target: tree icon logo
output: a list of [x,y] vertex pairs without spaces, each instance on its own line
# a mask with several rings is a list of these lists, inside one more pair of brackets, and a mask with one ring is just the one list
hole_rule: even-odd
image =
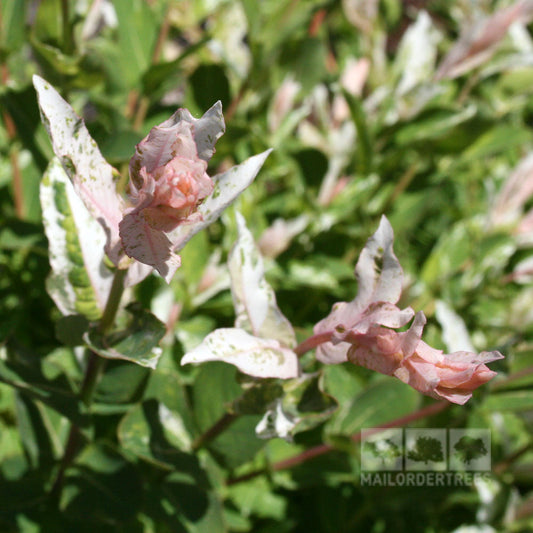
[[361,466],[363,471],[396,471],[402,469],[403,444],[402,429],[388,429],[377,433],[371,429],[362,429],[361,450]]
[[473,471],[486,471],[490,470],[491,463],[490,446],[490,430],[486,429],[450,429],[450,470]]
[[430,462],[440,462],[444,460],[444,456],[441,442],[437,438],[420,436],[416,440],[414,449],[408,450],[407,457],[410,459],[417,462],[424,462],[426,465]]
[[408,429],[406,432],[406,470],[425,470],[433,471],[446,469],[446,429]]

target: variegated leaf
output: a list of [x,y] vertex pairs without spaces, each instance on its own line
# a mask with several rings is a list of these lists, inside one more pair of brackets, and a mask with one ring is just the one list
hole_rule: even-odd
[[33,82],[38,95],[41,117],[50,137],[53,149],[72,182],[76,191],[93,217],[103,226],[107,237],[106,252],[115,265],[120,260],[121,246],[118,231],[123,209],[123,200],[116,192],[116,179],[117,175],[112,166],[108,164],[101,154],[95,142],[91,137],[83,121],[51,85],[39,76],[34,75]]
[[231,279],[231,287],[236,316],[236,327],[241,328],[258,337],[269,339],[275,339],[287,347],[294,347],[296,343],[294,331],[291,324],[278,308],[274,291],[266,281],[262,258],[242,215],[237,211],[238,239],[230,254],[228,262]]
[[193,363],[201,363],[209,361],[220,361],[235,365],[242,373],[261,378],[280,378],[284,379],[296,377],[299,373],[299,365],[297,355],[289,349],[283,347],[275,340],[255,337],[238,328],[222,328],[214,331],[206,337],[202,343],[183,357],[181,361],[182,365]]
[[97,320],[104,309],[112,282],[112,273],[104,264],[104,248],[106,237],[103,229],[88,211],[74,190],[73,186],[58,160],[53,159],[44,175],[40,189],[40,197],[46,234],[49,242],[49,253],[52,270],[47,282],[47,290],[63,315],[80,314],[85,316],[90,320]]

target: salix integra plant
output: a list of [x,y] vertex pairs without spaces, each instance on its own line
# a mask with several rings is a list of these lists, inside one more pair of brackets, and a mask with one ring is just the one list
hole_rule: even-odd
[[[82,121],[49,83],[36,76],[34,80],[42,116],[56,155],[42,181],[41,194],[45,226],[50,243],[51,274],[47,289],[65,317],[80,315],[87,320],[79,327],[79,343],[89,348],[93,357],[126,359],[155,369],[161,351],[158,345],[166,330],[152,314],[131,303],[127,308],[132,318],[128,325],[110,335],[124,289],[138,283],[154,269],[169,283],[182,262],[178,253],[194,235],[215,220],[254,179],[270,151],[259,154],[221,174],[210,178],[206,167],[225,128],[220,102],[216,104],[197,120],[184,108],[156,127],[137,145],[130,161],[127,194],[117,191],[118,173],[105,161]],[[181,359],[182,364],[220,361],[232,364],[253,379],[246,383],[244,395],[228,406],[228,422],[240,414],[264,414],[255,431],[260,437],[289,437],[328,418],[337,402],[324,391],[320,370],[303,365],[298,357],[315,348],[317,362],[328,365],[349,362],[397,378],[426,395],[460,404],[467,402],[473,390],[496,375],[485,364],[503,357],[499,352],[456,352],[448,355],[427,345],[421,338],[426,319],[423,313],[397,307],[403,289],[403,271],[393,251],[393,229],[385,217],[362,251],[355,270],[359,291],[354,301],[337,303],[329,315],[316,324],[313,335],[298,345],[293,325],[278,307],[273,288],[267,283],[261,255],[242,215],[237,213],[238,238],[227,259],[236,318],[234,328],[215,329]],[[89,364],[81,394],[89,402],[91,387],[97,379]]]
[[397,378],[426,395],[462,405],[472,397],[472,391],[497,375],[485,365],[503,357],[498,351],[477,353],[462,351],[446,354],[430,346],[421,339],[426,319],[422,311],[416,313],[409,307],[401,310],[397,305],[402,292],[403,271],[393,251],[393,229],[384,216],[377,230],[368,241],[361,253],[355,269],[359,287],[357,296],[350,302],[340,302],[335,304],[330,314],[314,326],[314,335],[295,346],[292,329],[278,308],[272,290],[265,280],[261,259],[241,216],[238,216],[239,237],[229,259],[233,299],[237,317],[234,328],[219,329],[208,335],[202,344],[184,356],[182,364],[219,360],[234,364],[239,370],[257,378],[278,377],[302,379],[306,372],[297,366],[297,357],[316,348],[316,359],[323,364],[336,364],[348,362]]
[[111,326],[124,288],[140,283],[154,268],[168,283],[180,265],[179,252],[194,235],[217,219],[225,208],[251,183],[268,155],[268,151],[253,157],[221,174],[211,177],[206,174],[207,163],[214,152],[216,140],[223,134],[225,127],[220,102],[216,104],[199,119],[195,119],[187,110],[180,109],[169,119],[153,129],[137,146],[130,163],[130,181],[127,196],[117,190],[118,173],[103,157],[82,121],[51,85],[36,75],[33,82],[37,91],[42,119],[50,137],[56,158],[51,162],[41,185],[41,200],[46,231],[49,240],[52,271],[48,285],[49,293],[65,316],[80,315],[99,325],[84,332],[84,341],[104,357],[129,359],[145,366],[154,366],[160,352],[156,345],[165,331],[155,318],[145,312],[135,311],[152,336],[152,343],[141,340],[144,333],[137,328],[136,334],[144,349],[139,351],[139,346],[112,346],[98,336]]

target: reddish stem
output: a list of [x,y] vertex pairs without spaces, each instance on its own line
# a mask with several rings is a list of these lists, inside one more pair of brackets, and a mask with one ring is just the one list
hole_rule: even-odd
[[299,356],[300,356],[311,350],[319,345],[324,343],[330,341],[334,333],[333,331],[328,331],[328,332],[316,334],[308,338],[299,344],[293,351]]
[[[278,471],[294,467],[309,460],[329,452],[335,449],[331,444],[321,444],[289,458],[273,464],[267,469],[260,469],[238,477],[234,478],[228,480],[227,485],[231,485],[249,480],[266,473],[270,471]],[[450,406],[450,403],[446,401],[441,401],[432,404],[407,415],[377,426],[365,434],[368,435],[379,432],[381,430],[394,427],[398,427],[423,418],[434,415]],[[353,442],[360,442],[361,438],[361,431],[351,437]]]

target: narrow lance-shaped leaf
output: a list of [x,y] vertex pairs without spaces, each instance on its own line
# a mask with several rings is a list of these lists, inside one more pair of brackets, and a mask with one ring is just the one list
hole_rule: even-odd
[[[362,250],[355,269],[355,274],[358,281],[358,292],[356,298],[350,302],[340,302],[335,304],[331,313],[314,327],[314,333],[319,334],[328,332],[341,334],[347,331],[354,333],[365,333],[374,325],[381,325],[390,328],[397,328],[406,325],[414,315],[412,308],[400,309],[395,305],[400,298],[402,287],[403,271],[393,251],[393,229],[384,215],[377,230]],[[337,338],[334,343],[328,341],[317,348],[317,359],[325,363],[334,364],[346,361],[349,345]]]
[[262,258],[250,232],[247,228],[243,216],[237,212],[236,216],[238,228],[238,239],[230,254],[228,262],[231,279],[231,287],[236,316],[236,327],[241,328],[256,336],[268,339],[276,339],[286,346],[291,347],[295,346],[296,341],[292,325],[277,307],[275,293],[265,278]]
[[440,36],[433,23],[431,18],[426,11],[420,10],[415,23],[410,26],[405,33],[399,46],[395,68],[400,75],[401,73],[401,78],[396,89],[398,95],[404,95],[421,83],[430,81],[434,71],[437,54],[437,46],[440,40]]
[[400,298],[402,287],[403,272],[399,262],[393,251],[393,243],[394,237],[392,228],[387,218],[383,216],[375,233],[368,241],[360,255],[355,271],[358,282],[358,291],[357,300],[361,306],[367,306],[372,302],[385,302],[396,303]]
[[51,85],[38,76],[34,75],[33,82],[38,95],[41,116],[50,137],[54,151],[72,182],[76,191],[91,214],[104,228],[107,238],[106,251],[113,263],[118,264],[121,252],[121,246],[118,231],[118,227],[123,211],[123,200],[116,192],[116,173],[102,156],[95,142],[91,137],[83,121]]
[[261,378],[280,378],[284,379],[296,377],[299,373],[298,357],[294,352],[280,345],[278,341],[271,339],[264,339],[253,336],[241,329],[233,328],[220,328],[208,335],[200,345],[185,355],[181,361],[182,365],[193,363],[201,363],[209,361],[222,361],[236,366],[240,371],[249,375]]
[[100,317],[105,306],[112,282],[112,272],[104,265],[104,246],[106,238],[104,231],[87,210],[78,196],[58,160],[53,159],[44,175],[40,188],[40,195],[45,229],[49,244],[49,254],[52,270],[47,282],[47,289],[51,297],[64,315],[80,314],[85,316],[90,320],[96,320]]

